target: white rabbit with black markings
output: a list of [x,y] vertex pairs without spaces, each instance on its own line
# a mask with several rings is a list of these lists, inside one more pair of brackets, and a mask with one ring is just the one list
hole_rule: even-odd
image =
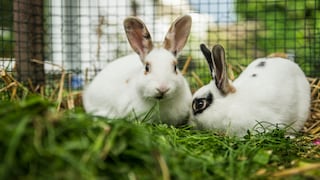
[[141,20],[135,17],[129,17],[124,20],[124,28],[129,42],[131,46],[136,53],[117,59],[106,66],[93,80],[84,91],[83,96],[84,109],[91,114],[111,118],[123,118],[132,115],[142,115],[148,113],[152,108],[156,106],[158,111],[156,117],[160,117],[162,122],[173,125],[179,125],[187,122],[190,115],[192,96],[188,83],[177,67],[177,56],[186,43],[190,32],[192,21],[190,15],[184,15],[173,22],[166,35],[163,43],[160,47],[155,47],[147,28]]
[[219,130],[230,135],[242,136],[246,134],[247,130],[253,130],[259,121],[261,126],[275,125],[270,128],[280,127],[278,128],[290,126],[291,130],[298,131],[302,128],[309,115],[310,97],[310,86],[303,72],[297,64],[287,59],[276,57],[269,57],[256,59],[232,82],[228,79],[225,58],[224,48],[219,45],[214,46],[211,52],[204,44],[200,44],[200,48],[206,59],[209,66],[212,77],[211,82],[204,86],[194,93],[192,106],[193,112],[193,123],[199,128]]

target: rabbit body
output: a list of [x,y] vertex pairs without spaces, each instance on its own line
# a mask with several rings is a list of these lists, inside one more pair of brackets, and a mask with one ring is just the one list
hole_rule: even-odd
[[134,99],[138,96],[136,91],[130,91],[136,83],[136,78],[141,70],[142,69],[142,65],[137,54],[132,54],[118,59],[110,63],[97,75],[86,89],[85,88],[83,99],[85,108],[87,112],[91,112],[95,115],[113,118],[119,117],[123,115],[127,115],[131,111],[130,107],[134,106],[143,109],[144,104],[141,102],[140,98]]
[[309,115],[310,97],[310,86],[302,70],[293,62],[289,60],[281,58],[274,57],[272,58],[260,58],[252,62],[239,76],[234,82],[227,82],[232,86],[233,92],[223,93],[216,85],[216,77],[207,85],[203,87],[195,93],[193,98],[195,103],[196,99],[208,97],[208,93],[212,95],[212,103],[204,110],[200,113],[194,113],[195,122],[198,126],[209,129],[216,129],[221,130],[229,134],[241,136],[245,134],[248,130],[252,130],[256,126],[258,122],[264,127],[259,130],[263,131],[269,127],[274,128],[276,124],[282,127],[289,125],[294,130],[298,131],[302,128]]
[[[101,72],[92,82],[85,91],[83,99],[86,111],[96,115],[111,118],[123,118],[129,116],[132,112],[135,115],[140,115],[146,113],[159,103],[159,115],[162,121],[169,124],[178,125],[188,118],[190,110],[189,104],[190,104],[192,96],[187,82],[180,73],[173,77],[166,71],[171,68],[164,69],[160,66],[166,66],[168,63],[161,61],[157,61],[157,68],[159,75],[147,77],[144,73],[144,67],[138,55],[132,54],[116,60],[106,66]],[[168,86],[173,93],[169,92],[167,99],[159,99],[152,98],[157,95],[157,92],[155,86],[161,86],[161,82],[163,86]],[[158,49],[148,55],[153,59],[157,59],[162,57],[152,57],[153,53],[159,56],[159,52],[165,53],[172,58],[175,57],[162,49]],[[165,56],[162,60],[166,60]]]
[[[191,110],[189,105],[192,99],[192,95],[186,80],[177,68],[177,59],[176,57],[177,51],[180,51],[184,43],[179,43],[178,49],[172,46],[177,40],[169,39],[175,36],[167,37],[165,41],[172,40],[168,46],[158,47],[153,47],[149,34],[142,22],[135,18],[131,18],[127,23],[131,26],[126,30],[129,41],[131,45],[138,54],[133,54],[117,59],[110,63],[98,74],[84,91],[83,100],[85,110],[92,114],[105,117],[119,119],[119,118],[143,116],[151,112],[151,118],[172,125],[179,125],[187,122],[190,115]],[[186,27],[185,35],[179,38],[185,41],[189,33]],[[191,20],[189,16],[185,16],[187,21]],[[176,29],[182,28],[174,23]],[[138,24],[137,27],[134,23]]]

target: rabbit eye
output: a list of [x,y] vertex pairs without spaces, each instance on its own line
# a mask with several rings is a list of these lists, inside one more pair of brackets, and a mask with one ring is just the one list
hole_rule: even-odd
[[150,64],[148,63],[146,63],[145,68],[145,74],[149,72],[150,70]]
[[175,63],[174,68],[174,72],[177,72],[177,65]]
[[195,99],[193,102],[193,110],[197,111],[202,110],[206,107],[207,102],[205,98],[200,98],[202,99]]
[[197,98],[193,100],[192,105],[193,113],[194,115],[198,114],[202,112],[211,105],[212,101],[213,101],[213,97],[211,93],[210,92],[206,98]]

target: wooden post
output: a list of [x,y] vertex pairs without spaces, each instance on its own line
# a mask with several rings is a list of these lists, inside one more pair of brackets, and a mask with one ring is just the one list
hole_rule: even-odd
[[31,61],[34,59],[42,61],[44,60],[44,51],[43,44],[44,40],[43,17],[43,0],[14,0],[13,8],[14,18],[13,26],[14,32],[15,43],[14,54],[16,62],[17,80],[24,84],[33,91],[39,91],[43,87],[45,83],[45,79],[44,64]]

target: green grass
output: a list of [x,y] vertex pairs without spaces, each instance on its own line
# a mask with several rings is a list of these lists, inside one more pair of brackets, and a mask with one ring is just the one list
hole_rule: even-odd
[[[208,131],[197,131],[189,127],[177,128],[161,124],[156,125],[138,121],[130,122],[123,120],[114,121],[85,114],[81,108],[73,110],[56,111],[56,104],[36,96],[17,102],[0,101],[0,179],[170,179],[267,179],[284,169],[297,168],[319,163],[319,148],[304,136],[299,136],[295,139],[286,138],[282,130],[275,130],[266,134],[248,135],[243,138],[229,137]],[[301,173],[293,173],[280,178],[291,179],[315,179],[320,176],[320,172],[314,169]]]

